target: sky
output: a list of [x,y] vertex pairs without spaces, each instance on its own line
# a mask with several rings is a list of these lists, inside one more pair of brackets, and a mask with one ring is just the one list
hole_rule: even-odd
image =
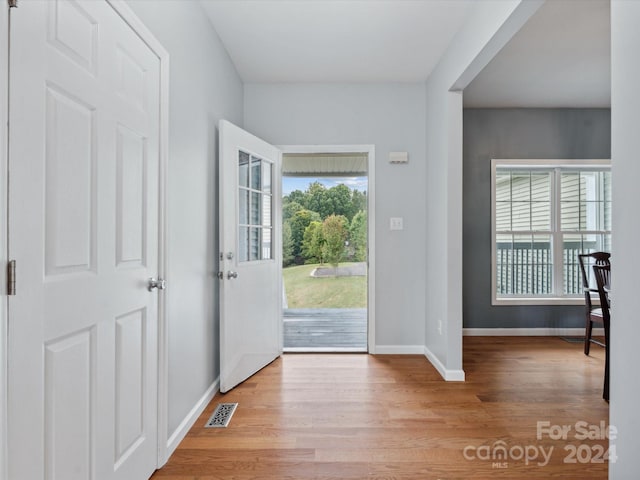
[[339,184],[344,184],[353,190],[356,189],[362,192],[368,190],[368,186],[367,177],[296,177],[282,176],[282,193],[284,197],[295,190],[305,191],[311,183],[316,182],[323,184],[326,188],[330,188]]

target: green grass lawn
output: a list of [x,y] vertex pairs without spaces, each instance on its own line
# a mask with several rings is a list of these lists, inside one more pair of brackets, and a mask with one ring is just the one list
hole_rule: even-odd
[[[313,264],[283,268],[283,272],[288,308],[367,308],[367,276],[334,277],[316,278],[310,276],[311,271],[320,265]],[[342,267],[348,263],[340,263]]]

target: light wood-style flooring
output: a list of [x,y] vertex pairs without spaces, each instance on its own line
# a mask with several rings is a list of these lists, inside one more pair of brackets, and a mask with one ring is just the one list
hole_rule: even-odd
[[[604,349],[593,345],[589,358],[582,353],[583,345],[554,338],[464,337],[464,367],[467,382],[445,382],[423,355],[286,354],[226,395],[217,395],[166,465],[153,476],[153,480],[276,480],[449,479],[528,478],[607,479],[607,462],[599,463],[598,453],[607,448],[608,440],[579,440],[582,423],[597,437],[600,424],[608,425],[609,406],[602,398]],[[218,402],[240,403],[227,429],[207,429],[203,427]],[[565,439],[551,439],[547,430],[538,435],[538,421],[550,426],[570,426]],[[506,452],[506,458],[490,456]],[[546,464],[541,449],[550,457]]]

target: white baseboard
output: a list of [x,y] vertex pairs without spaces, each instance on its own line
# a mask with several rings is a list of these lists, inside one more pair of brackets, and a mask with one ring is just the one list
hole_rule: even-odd
[[440,374],[445,381],[450,381],[465,382],[465,373],[463,369],[457,370],[447,369],[438,358],[437,356],[430,351],[427,347],[423,347],[423,353],[429,361]]
[[290,347],[286,348],[283,348],[283,353],[367,353],[366,348],[332,347]]
[[[466,336],[568,336],[583,337],[585,333],[585,328],[463,328],[463,335]],[[604,328],[594,328],[592,334],[595,336],[604,336]]]
[[375,354],[423,354],[424,347],[420,345],[375,345]]
[[167,442],[166,460],[167,461],[195,423],[201,414],[219,390],[219,376],[210,387],[206,391],[176,429],[170,436]]

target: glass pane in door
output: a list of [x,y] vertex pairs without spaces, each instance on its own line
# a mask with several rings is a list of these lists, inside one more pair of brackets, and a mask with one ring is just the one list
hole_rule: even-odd
[[239,184],[238,188],[239,210],[239,262],[273,259],[273,252],[271,245],[273,223],[272,202],[273,169],[271,163],[255,156],[240,151],[239,156]]
[[241,151],[239,153],[239,186],[244,187],[249,187],[249,154]]

